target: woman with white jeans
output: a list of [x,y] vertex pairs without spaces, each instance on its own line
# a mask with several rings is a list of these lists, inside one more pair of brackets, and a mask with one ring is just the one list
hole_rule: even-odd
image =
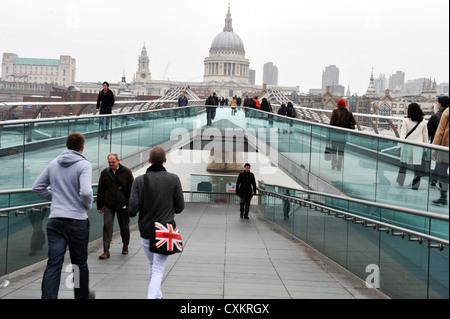
[[163,297],[161,289],[161,285],[164,272],[167,261],[169,256],[151,252],[149,248],[149,239],[141,238],[143,248],[147,256],[149,264],[149,277],[150,281],[149,285],[147,299],[162,299]]
[[150,245],[152,237],[155,238],[155,221],[164,225],[169,223],[173,225],[175,221],[174,216],[184,210],[184,199],[180,180],[178,176],[167,172],[163,166],[166,161],[166,153],[162,147],[157,146],[151,149],[149,161],[151,165],[147,170],[145,174],[135,178],[132,187],[129,204],[130,217],[134,217],[139,212],[139,219],[138,223],[143,247],[149,262],[149,273],[150,281],[148,291],[148,299],[162,299],[161,285],[165,267],[169,256],[165,254],[152,252],[151,250],[156,251]]

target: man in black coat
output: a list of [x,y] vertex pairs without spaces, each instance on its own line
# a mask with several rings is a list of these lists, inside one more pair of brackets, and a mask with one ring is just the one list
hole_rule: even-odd
[[[115,101],[113,92],[109,88],[109,83],[105,81],[103,84],[103,89],[99,92],[97,102],[96,111],[100,114],[112,114],[112,108]],[[103,126],[104,120],[102,116],[99,120],[101,136],[102,138],[107,139],[107,130],[109,126],[110,117],[106,117],[106,121],[105,126]]]
[[104,252],[98,259],[105,259],[110,258],[110,252],[109,250],[112,239],[115,215],[117,214],[117,219],[119,226],[123,245],[122,254],[128,254],[128,246],[130,239],[129,219],[128,204],[132,186],[134,179],[132,171],[127,167],[120,164],[120,160],[118,154],[114,153],[110,153],[107,157],[109,169],[108,167],[101,172],[98,184],[97,199],[97,208],[99,213],[103,215],[104,222],[103,231],[103,244]]
[[244,171],[239,174],[236,185],[236,193],[240,198],[240,217],[242,218],[249,219],[248,215],[250,207],[250,202],[253,196],[256,195],[256,183],[255,179],[254,174],[250,172],[251,165],[247,162],[244,166]]

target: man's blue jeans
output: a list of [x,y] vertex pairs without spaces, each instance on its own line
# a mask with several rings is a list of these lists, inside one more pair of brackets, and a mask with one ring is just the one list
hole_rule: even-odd
[[89,299],[89,272],[87,263],[88,253],[89,229],[89,220],[79,220],[60,218],[49,218],[47,226],[48,250],[48,260],[47,265],[42,282],[42,299],[57,299],[61,278],[61,273],[67,246],[69,247],[70,259],[74,269],[76,269],[72,276],[80,276],[74,279],[74,289],[75,299]]

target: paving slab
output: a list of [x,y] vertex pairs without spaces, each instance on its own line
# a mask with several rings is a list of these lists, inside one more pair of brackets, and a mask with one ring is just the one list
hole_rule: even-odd
[[[238,205],[187,203],[185,211],[175,217],[185,243],[184,252],[169,257],[162,284],[164,299],[383,299],[387,297],[376,290],[366,288],[364,282],[338,265],[330,262],[301,241],[292,239],[290,234],[263,218],[257,206],[252,207],[249,220],[240,219]],[[140,241],[138,226],[133,224],[128,255],[121,255],[121,240],[118,232],[114,234],[111,250],[111,258],[102,261],[98,257],[102,252],[101,240],[91,243],[88,262],[90,271],[90,287],[95,291],[97,299],[146,299],[149,280],[148,262]],[[10,279],[10,286],[0,289],[0,299],[39,299],[41,295],[40,287],[46,263],[40,263],[34,269]],[[62,272],[59,299],[73,299],[73,292],[65,283],[69,273]],[[71,264],[67,255],[65,265]]]

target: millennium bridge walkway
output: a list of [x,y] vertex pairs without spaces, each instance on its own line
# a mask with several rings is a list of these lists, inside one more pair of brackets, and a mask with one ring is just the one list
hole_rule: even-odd
[[[118,153],[122,164],[131,168],[136,176],[146,171],[149,148],[161,144],[168,152],[172,165],[169,170],[181,175],[185,192],[186,210],[176,218],[186,245],[183,253],[169,257],[162,288],[165,299],[272,299],[325,298],[329,299],[366,298],[423,298],[448,299],[448,206],[434,206],[431,201],[439,197],[439,190],[430,186],[430,179],[435,163],[432,153],[444,152],[448,157],[448,148],[407,142],[394,136],[331,127],[323,123],[283,117],[249,109],[218,108],[212,126],[206,126],[206,110],[204,106],[193,106],[183,109],[158,109],[114,114],[110,116],[88,115],[30,120],[0,121],[0,165],[2,169],[0,187],[0,299],[40,298],[40,287],[46,256],[45,229],[50,205],[31,192],[30,187],[45,166],[65,149],[65,137],[72,132],[82,132],[86,137],[85,153],[92,164],[94,195],[100,171],[106,166],[106,155],[112,152]],[[91,225],[91,237],[89,263],[91,276],[90,283],[98,299],[141,299],[146,297],[148,269],[146,258],[142,250],[136,225],[137,218],[132,219],[132,238],[129,255],[121,255],[120,235],[116,234],[112,246],[110,260],[99,260],[103,222],[94,205],[89,214]],[[249,162],[258,180],[259,194],[253,199],[250,220],[239,219],[237,196],[229,191],[236,174],[222,175],[196,172],[192,167],[207,166],[211,157],[231,160],[231,164]],[[412,172],[408,172],[404,188],[395,183],[399,165],[399,150],[405,146],[420,149],[428,160],[419,190],[411,190]],[[324,158],[325,146],[331,141],[346,142],[342,171],[333,170]],[[62,275],[60,298],[72,299],[73,294],[67,279],[71,275],[69,270]],[[100,119],[110,118],[105,140],[100,133]]]

